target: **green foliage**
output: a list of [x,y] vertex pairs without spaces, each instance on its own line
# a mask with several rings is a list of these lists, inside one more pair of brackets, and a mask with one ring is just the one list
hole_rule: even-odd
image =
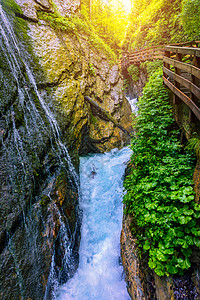
[[123,82],[123,91],[126,91],[128,88],[130,84],[129,79],[124,79]]
[[144,0],[141,4],[141,0],[134,0],[131,14],[131,18],[127,33],[127,36],[123,46],[125,48],[134,49],[140,47],[148,47],[152,45],[166,44],[182,42],[190,40],[198,40],[200,37],[200,0],[169,0],[171,1],[163,0]]
[[[114,50],[117,55],[120,51],[121,45],[122,40],[123,40],[126,29],[128,22],[127,12],[126,12],[122,2],[118,1],[117,3],[113,0],[106,1],[98,0],[93,0],[90,11],[91,11],[90,20],[96,32],[104,41],[107,44]],[[84,13],[88,10],[85,8]]]
[[181,7],[182,0],[146,0],[141,2],[140,0],[134,0],[131,14],[131,18],[129,27],[127,33],[127,38],[123,47],[125,48],[134,49],[140,47],[148,47],[152,45],[166,44],[173,43],[181,42],[186,40],[185,34],[182,27],[181,12]]
[[95,76],[96,74],[96,70],[93,64],[91,63],[89,63],[89,71],[90,75],[91,75]]
[[157,59],[153,61],[145,61],[141,67],[145,68],[147,72],[148,76],[154,75],[152,74],[154,73],[160,68],[163,66],[163,61],[159,59]]
[[62,31],[72,32],[74,31],[76,27],[75,27],[74,23],[70,22],[68,19],[63,17],[56,13],[49,13],[41,11],[38,12],[38,17],[48,22],[52,28],[57,29],[64,30]]
[[183,42],[200,38],[200,0],[146,0],[142,1],[140,0],[134,0],[129,27],[128,27],[126,40],[124,42],[123,48],[131,50],[137,48],[144,47],[148,47],[152,45],[156,45],[169,44]]
[[19,5],[18,5],[12,0],[2,0],[1,2],[4,9],[8,14],[11,14],[16,13],[21,14],[22,12],[22,11]]
[[200,37],[200,0],[183,0],[182,5],[182,11],[181,15],[182,19],[183,27],[188,37],[188,39],[194,40],[198,40]]
[[96,118],[92,113],[91,111],[90,116],[90,120],[91,124],[95,125],[97,123],[97,119]]
[[200,216],[200,206],[194,202],[193,183],[191,179],[193,174],[195,160],[191,153],[185,152],[178,139],[179,132],[174,129],[174,120],[167,90],[164,86],[162,80],[162,71],[160,70],[153,74],[150,78],[143,91],[143,95],[139,100],[139,114],[136,120],[136,135],[132,140],[132,151],[133,149],[132,162],[134,168],[129,176],[125,179],[125,188],[127,192],[123,199],[126,206],[126,212],[132,214],[139,246],[149,255],[149,267],[155,270],[156,274],[160,276],[179,273],[180,274],[191,266],[189,259],[191,255],[193,245],[200,247],[199,239],[200,235],[200,228],[197,221]]
[[197,136],[193,136],[188,142],[187,146],[185,147],[189,150],[194,150],[197,156],[200,157],[200,138]]
[[130,65],[132,66],[129,66],[127,70],[128,70],[129,75],[131,75],[132,79],[132,80],[134,83],[138,81],[139,77],[139,68],[136,66],[134,65]]

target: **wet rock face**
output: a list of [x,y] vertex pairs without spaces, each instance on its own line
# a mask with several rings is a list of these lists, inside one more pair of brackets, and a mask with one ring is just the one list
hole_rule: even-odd
[[142,94],[143,89],[147,81],[147,75],[144,70],[140,69],[139,73],[139,77],[137,82],[133,82],[131,76],[130,76],[127,71],[124,75],[125,77],[129,82],[129,85],[126,92],[128,97],[137,98],[138,98],[143,95]]
[[130,230],[132,218],[128,215],[123,217],[123,222],[121,236],[121,252],[122,262],[124,267],[125,273],[125,277],[127,284],[127,288],[130,296],[132,300],[137,300],[156,299],[155,290],[155,282],[153,277],[148,267],[145,267],[145,263],[139,258],[138,252],[135,240]]
[[98,115],[95,114],[88,103],[84,101],[84,95],[90,96],[94,100],[98,102],[100,107],[108,111],[119,124],[129,131],[131,131],[130,107],[122,93],[123,82],[119,74],[119,68],[115,65],[111,69],[105,57],[99,54],[86,43],[84,38],[79,37],[79,41],[75,36],[71,37],[66,33],[57,32],[50,28],[48,24],[40,25],[34,23],[29,25],[30,29],[30,33],[34,41],[33,45],[35,54],[39,57],[41,65],[46,75],[45,82],[39,83],[39,86],[48,86],[48,92],[53,100],[53,108],[56,112],[61,128],[67,128],[67,133],[70,132],[70,146],[77,149],[82,153],[80,146],[81,141],[87,129],[88,152],[95,148],[97,152],[108,151],[115,147],[120,147],[129,140],[129,137],[114,126],[112,122],[107,122]]
[[132,300],[144,299],[147,300],[147,299],[170,300],[191,299],[195,300],[199,299],[199,273],[198,264],[192,269],[188,270],[186,274],[181,276],[176,275],[172,276],[166,276],[160,277],[153,272],[153,271],[149,269],[147,257],[143,254],[138,255],[136,240],[132,234],[130,228],[133,224],[132,223],[132,219],[130,215],[126,215],[123,219],[123,223],[121,235],[121,251],[122,261],[124,268],[126,277],[127,287],[129,293]]
[[[125,100],[121,91],[123,83],[119,75],[118,65],[110,66],[105,56],[90,47],[85,36],[80,36],[79,41],[75,36],[58,30],[54,30],[42,19],[39,23],[37,11],[42,10],[48,13],[54,13],[54,8],[48,0],[16,0],[21,8],[15,6],[15,2],[11,0],[2,0],[2,4],[13,27],[14,33],[10,34],[1,17],[0,22],[4,29],[9,41],[9,47],[4,41],[0,46],[0,197],[1,204],[0,219],[0,299],[43,299],[44,294],[47,300],[53,297],[55,287],[51,282],[63,282],[73,275],[78,263],[78,251],[80,236],[80,220],[78,204],[78,177],[79,153],[98,152],[103,152],[115,147],[120,147],[129,140],[129,136],[118,127],[120,126],[130,131],[131,125],[129,104]],[[79,1],[64,1],[58,0],[56,3],[62,15],[76,11],[79,5]],[[84,98],[86,94],[98,103],[100,107],[109,113],[119,126],[98,114]],[[17,50],[11,36],[15,34],[17,41]]]

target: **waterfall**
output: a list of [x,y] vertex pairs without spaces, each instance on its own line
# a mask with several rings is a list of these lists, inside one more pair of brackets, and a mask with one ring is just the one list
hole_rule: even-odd
[[126,300],[130,299],[126,289],[126,285],[123,275],[123,268],[120,259],[120,235],[122,223],[123,207],[122,203],[123,177],[125,171],[126,165],[130,158],[131,152],[130,148],[123,148],[122,150],[114,149],[110,153],[89,155],[81,158],[80,169],[80,181],[82,197],[80,203],[83,213],[83,217],[81,233],[80,256],[80,261],[78,269],[74,276],[65,284],[60,287],[57,296],[57,300],[69,300],[73,299],[80,300],[116,300],[114,299]]
[[[17,83],[20,104],[23,105],[25,97],[24,92],[28,97],[29,103],[34,112],[34,117],[38,116],[40,121],[45,125],[39,114],[33,101],[29,93],[27,88],[27,84],[33,87],[40,104],[44,111],[47,118],[57,146],[60,156],[64,155],[65,158],[69,166],[70,172],[72,173],[78,188],[79,179],[75,169],[71,161],[71,159],[66,147],[61,141],[60,136],[60,130],[57,122],[53,114],[49,109],[40,95],[38,91],[37,86],[32,73],[25,60],[21,54],[18,44],[13,31],[5,14],[3,11],[1,4],[0,6],[0,15],[3,22],[4,28],[0,24],[1,36],[2,36],[1,43],[1,47],[4,52],[10,54],[6,56],[10,67],[13,72],[13,75]],[[28,76],[28,83],[25,77],[20,68],[19,59],[22,61],[25,68],[25,72]],[[23,84],[23,90],[21,87],[18,78],[22,78]],[[36,121],[33,125],[37,125]]]
[[[35,281],[33,285],[38,286],[38,290],[33,291],[39,300],[42,291],[41,282],[39,281],[37,273],[40,268],[40,251],[38,243],[41,234],[39,225],[43,228],[48,225],[51,229],[51,223],[56,219],[59,225],[59,230],[56,241],[57,245],[52,246],[52,262],[45,296],[47,300],[50,294],[52,298],[61,277],[68,278],[74,272],[73,251],[78,229],[78,225],[72,230],[65,215],[62,208],[53,204],[49,204],[47,211],[46,219],[44,219],[42,208],[39,202],[42,196],[47,197],[51,202],[57,175],[62,171],[67,175],[68,184],[75,193],[79,194],[79,178],[67,149],[62,139],[61,132],[53,112],[50,109],[44,98],[40,94],[33,73],[27,61],[24,53],[9,20],[0,3],[0,51],[3,55],[2,64],[4,64],[2,71],[9,77],[4,79],[4,96],[1,102],[2,107],[0,115],[0,126],[2,126],[0,138],[1,143],[0,148],[3,154],[1,158],[1,168],[5,173],[4,183],[8,186],[9,194],[6,190],[8,203],[12,206],[13,214],[8,220],[6,218],[6,232],[4,246],[7,246],[12,257],[14,266],[17,271],[18,282],[20,293],[24,299],[27,298],[25,289],[29,288],[26,283],[27,278],[25,278],[20,269],[21,263],[16,243],[13,237],[17,229],[16,225],[22,222],[25,230],[24,243],[28,254],[30,251],[32,259],[35,263],[31,266],[33,275]],[[56,251],[56,246],[62,253],[62,267],[55,269]],[[76,214],[78,214],[78,207],[74,209]],[[53,164],[50,160],[54,160],[54,166]],[[38,174],[39,169],[42,175]],[[40,219],[41,226],[38,224]],[[47,149],[43,149],[46,145]],[[61,276],[61,273],[66,275]]]
[[137,103],[138,99],[137,98],[127,97],[126,97],[129,102],[130,103],[132,112],[137,115],[138,107],[137,108]]

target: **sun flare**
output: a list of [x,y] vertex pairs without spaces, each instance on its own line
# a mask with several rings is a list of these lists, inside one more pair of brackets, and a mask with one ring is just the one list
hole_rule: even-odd
[[127,12],[128,13],[130,13],[131,9],[131,0],[113,0],[113,2],[112,0],[113,4],[116,8],[122,5],[123,5],[123,6]]
[[132,12],[131,11],[131,0],[121,0],[121,1],[125,8],[128,13]]

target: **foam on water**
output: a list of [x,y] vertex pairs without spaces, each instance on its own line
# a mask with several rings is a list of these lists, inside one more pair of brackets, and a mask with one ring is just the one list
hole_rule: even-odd
[[121,150],[114,149],[110,153],[90,155],[90,156],[81,158],[80,169],[82,198],[80,205],[83,211],[83,220],[82,224],[79,267],[74,277],[61,287],[58,292],[57,300],[69,299],[84,300],[126,300],[130,299],[126,289],[126,284],[124,280],[123,268],[120,262],[120,235],[122,223],[123,209],[122,201],[123,177],[127,161],[130,159],[131,151],[128,147]]
[[127,97],[126,97],[130,104],[131,105],[131,109],[133,113],[137,114],[138,108],[136,104],[137,104],[138,100],[137,98]]

